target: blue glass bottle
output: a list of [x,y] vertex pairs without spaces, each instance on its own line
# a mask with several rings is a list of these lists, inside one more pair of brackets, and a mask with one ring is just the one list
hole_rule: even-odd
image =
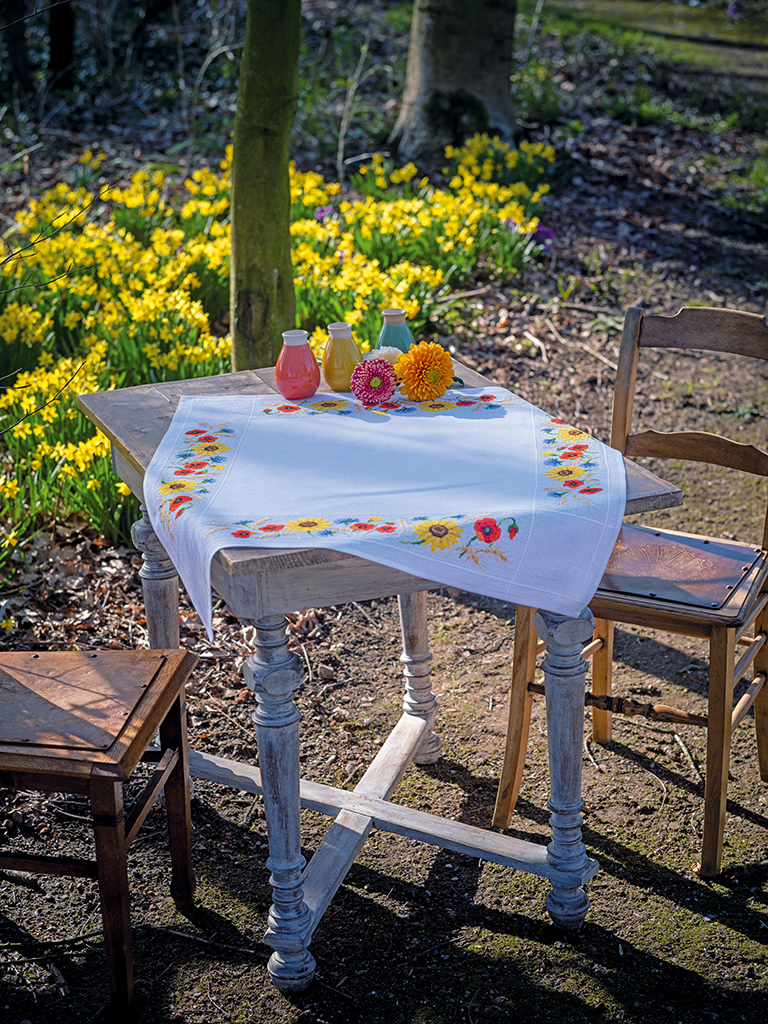
[[410,347],[415,344],[415,339],[406,322],[404,309],[384,309],[382,315],[384,321],[374,348],[379,349],[386,347],[394,347],[405,353],[409,351]]

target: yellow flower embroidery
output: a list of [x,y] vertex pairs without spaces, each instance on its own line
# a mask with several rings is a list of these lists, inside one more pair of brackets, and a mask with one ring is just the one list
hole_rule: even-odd
[[455,403],[443,400],[435,400],[433,401],[424,402],[419,405],[419,409],[426,411],[443,411],[456,408]]
[[555,479],[564,480],[576,477],[584,473],[580,472],[573,468],[563,466],[549,470],[545,474],[546,476]]
[[330,521],[320,518],[306,518],[308,519],[288,521],[285,525],[284,529],[293,532],[309,532],[320,529],[326,528],[330,526]]
[[196,454],[203,455],[221,454],[230,451],[230,445],[217,441],[215,442],[199,443],[193,446],[192,451]]
[[189,492],[195,489],[195,482],[187,478],[185,479],[173,479],[169,481],[163,481],[157,488],[158,493],[167,496]]
[[573,442],[590,439],[590,435],[579,429],[574,427],[568,427],[557,431],[557,435],[559,439]]
[[349,408],[349,402],[342,400],[326,399],[312,403],[311,408],[320,411],[331,411]]
[[436,521],[425,521],[415,525],[413,529],[420,541],[428,543],[432,551],[442,550],[451,546],[457,542],[462,532],[462,527],[452,520],[438,520]]

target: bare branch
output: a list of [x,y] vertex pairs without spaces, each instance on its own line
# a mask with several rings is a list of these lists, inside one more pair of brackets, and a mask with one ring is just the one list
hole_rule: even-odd
[[86,363],[84,360],[55,395],[42,405],[26,414],[9,426],[0,431],[0,436],[13,429],[25,420],[39,412],[46,407],[57,401],[59,397],[71,383]]
[[37,245],[40,241],[45,241],[53,237],[60,231],[67,227],[94,206],[111,189],[115,187],[115,183],[110,183],[83,208],[48,234],[44,233],[47,228],[51,228],[59,218],[58,216],[43,228],[36,238],[12,252],[0,261],[0,267],[14,259],[21,258],[21,254]]
[[50,10],[54,7],[60,6],[66,3],[70,3],[72,0],[57,0],[57,2],[43,8],[36,8],[31,14],[15,20],[7,24],[0,27],[0,33],[11,27],[32,19]]
[[96,268],[96,264],[77,268],[73,268],[71,264],[68,270],[57,276],[46,281],[33,285],[29,284],[29,276],[25,281],[18,285],[0,292],[0,296],[29,287],[40,287],[51,284],[60,279],[77,273]]

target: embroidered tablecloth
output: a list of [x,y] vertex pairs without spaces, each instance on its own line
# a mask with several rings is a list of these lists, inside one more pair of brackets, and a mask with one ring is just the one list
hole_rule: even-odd
[[363,406],[350,395],[322,395],[298,402],[263,396],[182,396],[171,425],[147,469],[144,493],[152,524],[174,563],[205,626],[212,638],[210,567],[215,552],[225,547],[323,547],[348,552],[446,585],[568,615],[577,615],[593,596],[618,535],[625,506],[625,474],[622,456],[580,430],[552,417],[503,388],[449,390],[441,400],[414,404],[398,397],[374,409]]

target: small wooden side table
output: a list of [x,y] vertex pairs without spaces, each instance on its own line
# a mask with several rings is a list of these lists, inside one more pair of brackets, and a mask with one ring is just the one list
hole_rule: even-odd
[[[427,627],[426,591],[440,585],[351,555],[322,549],[228,549],[214,557],[212,584],[236,616],[255,624],[257,646],[242,670],[257,699],[256,726],[260,768],[190,751],[190,774],[263,796],[268,828],[273,899],[265,941],[274,948],[268,971],[281,991],[303,990],[312,978],[315,964],[309,948],[313,931],[373,827],[546,877],[553,885],[546,903],[552,919],[563,928],[580,927],[590,903],[582,886],[599,870],[581,840],[581,761],[585,676],[582,646],[593,634],[594,622],[588,608],[576,619],[543,611],[536,613],[537,628],[549,647],[545,668],[551,795],[552,842],[546,847],[390,803],[390,798],[410,762],[435,763],[442,743],[434,730],[437,706],[431,687]],[[397,594],[402,628],[405,687],[403,715],[353,792],[301,780],[299,765],[299,717],[293,693],[304,677],[303,663],[288,650],[284,615],[301,608],[380,598]],[[143,500],[143,477],[156,448],[169,425],[181,395],[276,394],[272,368],[80,396],[79,407],[111,440],[115,472]],[[132,532],[143,558],[142,577],[151,647],[179,646],[178,578],[145,513]],[[627,514],[681,504],[681,491],[627,460]],[[335,821],[308,866],[300,853],[300,805],[335,816]],[[469,387],[493,387],[487,379],[457,363],[457,371]]]

